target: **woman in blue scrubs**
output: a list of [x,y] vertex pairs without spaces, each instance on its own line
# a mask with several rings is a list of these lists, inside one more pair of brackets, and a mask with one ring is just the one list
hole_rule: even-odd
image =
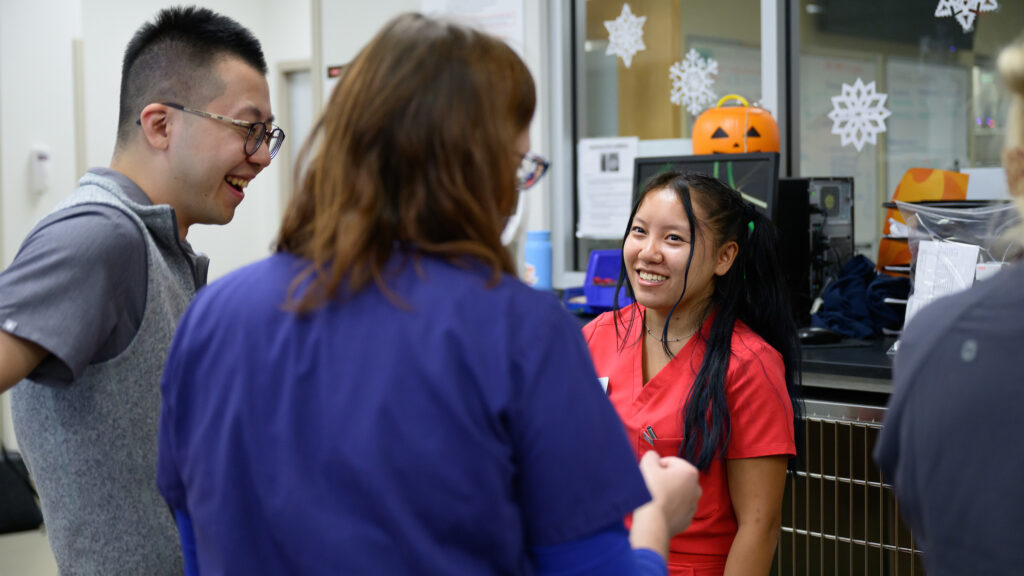
[[[279,234],[274,255],[222,278],[201,292],[179,325],[162,382],[158,486],[179,520],[190,574],[664,574],[668,536],[686,528],[700,493],[695,469],[680,459],[646,454],[639,469],[619,420],[600,387],[577,324],[550,295],[530,289],[516,279],[513,261],[499,239],[520,192],[542,176],[547,162],[529,152],[529,126],[535,107],[534,84],[524,63],[503,42],[461,26],[412,14],[392,20],[348,65],[310,139],[302,173]],[[630,533],[622,517],[636,509]]]

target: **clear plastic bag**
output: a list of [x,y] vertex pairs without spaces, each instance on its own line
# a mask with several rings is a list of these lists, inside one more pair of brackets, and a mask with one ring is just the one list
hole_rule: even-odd
[[[1021,215],[1014,203],[1002,203],[970,208],[958,208],[896,201],[897,206],[908,227],[908,242],[911,255],[911,293],[907,306],[907,322],[920,309],[938,297],[971,287],[976,278],[981,279],[996,272],[1005,264],[1017,259],[1022,253],[1019,230],[1022,222]],[[895,353],[899,345],[899,340],[889,350],[890,355]],[[919,264],[924,264],[925,275],[918,274]]]
[[919,241],[926,240],[958,243],[979,246],[979,262],[992,263],[1004,263],[1014,260],[1020,253],[1021,245],[1013,233],[1022,223],[1020,212],[1014,203],[1003,203],[971,208],[952,208],[896,201],[897,206],[907,225],[909,247],[912,257],[912,269],[915,262]]

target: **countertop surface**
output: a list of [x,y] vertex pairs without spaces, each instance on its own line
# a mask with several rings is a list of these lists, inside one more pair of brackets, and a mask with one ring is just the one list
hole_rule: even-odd
[[844,340],[836,344],[820,345],[802,345],[802,372],[807,372],[892,381],[892,357],[887,352],[895,341],[894,337],[873,340]]

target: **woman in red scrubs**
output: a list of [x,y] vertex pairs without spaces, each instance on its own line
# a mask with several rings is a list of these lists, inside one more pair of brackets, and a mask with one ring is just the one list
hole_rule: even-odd
[[774,225],[732,189],[711,177],[670,172],[657,176],[646,185],[632,213],[623,242],[623,261],[619,280],[635,303],[598,317],[583,329],[599,376],[607,379],[609,397],[623,421],[637,456],[652,448],[664,455],[680,455],[699,467],[703,493],[690,528],[674,537],[670,545],[669,570],[672,575],[752,575],[769,573],[781,523],[781,510],[788,460],[794,455],[799,417],[799,347],[778,260]]

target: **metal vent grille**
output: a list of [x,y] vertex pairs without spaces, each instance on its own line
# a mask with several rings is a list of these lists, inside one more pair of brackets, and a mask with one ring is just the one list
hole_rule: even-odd
[[812,401],[805,401],[805,437],[800,470],[788,477],[783,506],[782,527],[773,570],[775,575],[924,575],[920,550],[916,548],[908,526],[901,521],[896,500],[890,485],[884,483],[871,455],[879,433],[885,408]]

